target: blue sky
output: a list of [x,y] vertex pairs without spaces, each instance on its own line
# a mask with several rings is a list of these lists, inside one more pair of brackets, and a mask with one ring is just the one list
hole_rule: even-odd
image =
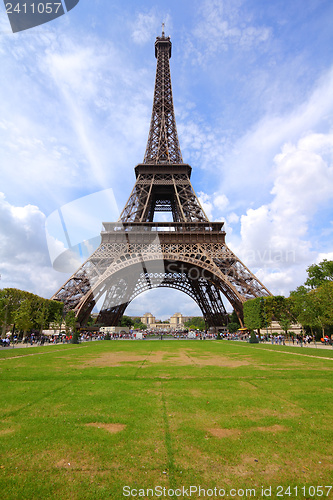
[[[287,294],[305,281],[307,266],[324,258],[333,259],[333,165],[333,29],[333,3],[327,0],[279,0],[272,2],[239,0],[157,1],[80,0],[79,4],[67,14],[45,25],[15,34],[11,32],[4,5],[0,4],[0,216],[0,287],[19,287],[49,298],[69,276],[53,269],[46,238],[46,224],[60,253],[66,244],[56,229],[56,219],[68,206],[85,207],[81,215],[82,239],[92,238],[94,225],[98,236],[102,221],[114,220],[125,204],[135,182],[134,167],[143,160],[150,121],[156,64],[153,44],[164,20],[173,44],[171,70],[177,126],[184,161],[192,165],[192,183],[210,219],[225,221],[228,245],[274,294]],[[164,319],[177,311],[187,314],[200,314],[191,298],[178,292],[161,289],[140,295],[129,307],[126,313],[139,315],[148,311]],[[87,220],[87,235],[82,220]]]

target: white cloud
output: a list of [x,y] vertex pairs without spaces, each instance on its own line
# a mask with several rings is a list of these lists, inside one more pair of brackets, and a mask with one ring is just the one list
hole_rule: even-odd
[[137,44],[142,45],[153,39],[156,35],[156,28],[159,22],[157,16],[155,12],[145,13],[139,13],[133,25],[132,37],[133,41]]
[[328,252],[326,253],[319,253],[317,257],[316,262],[318,264],[324,260],[332,260],[333,262],[333,252]]
[[22,207],[14,206],[5,200],[4,194],[0,193],[0,262],[1,288],[13,287],[25,290],[50,298],[64,280],[64,275],[57,273],[52,269],[47,248],[44,228],[45,222],[45,216],[36,206],[28,205]]
[[207,194],[203,192],[199,192],[198,194],[198,198],[201,205],[203,209],[209,220],[212,220],[213,218],[212,212],[213,210],[213,204],[210,200],[210,196]]
[[235,212],[231,212],[227,217],[227,222],[232,225],[233,224],[237,224],[239,222],[240,218]]
[[333,198],[333,134],[310,134],[300,139],[296,144],[287,144],[282,148],[282,152],[275,157],[275,179],[272,191],[274,197],[270,204],[263,205],[256,209],[248,209],[246,215],[241,216],[241,242],[237,250],[241,258],[251,267],[256,267],[267,287],[272,287],[272,292],[288,294],[290,290],[303,283],[306,267],[318,259],[316,252],[312,247],[310,225],[315,218],[316,212],[324,205],[331,202]]
[[[288,149],[288,143],[295,144],[303,137],[316,142],[320,141],[320,133],[328,134],[332,125],[331,118],[333,111],[333,102],[331,98],[333,91],[333,66],[317,83],[312,93],[301,105],[291,109],[288,113],[281,115],[267,115],[254,126],[243,136],[235,142],[232,148],[224,156],[224,163],[222,167],[223,175],[223,184],[220,188],[230,196],[237,193],[238,200],[243,200],[248,207],[251,202],[269,190],[274,182],[275,172],[271,167],[274,157],[282,150],[281,154],[285,154],[282,148]],[[302,146],[300,142],[298,155],[301,155]]]
[[225,194],[222,194],[214,193],[214,198],[213,203],[214,205],[219,211],[224,212],[227,208],[229,204],[229,200]]
[[206,123],[198,116],[196,121],[187,117],[185,112],[183,120],[178,122],[178,127],[181,146],[184,158],[193,165],[197,165],[201,169],[210,171],[215,173],[219,173],[223,167],[226,153],[230,147],[229,141],[224,132],[218,128],[214,129]]
[[[113,187],[119,182],[119,168],[132,173],[133,167],[143,155],[149,124],[153,80],[148,77],[144,69],[136,67],[137,61],[133,62],[109,41],[90,35],[84,38],[77,35],[58,34],[45,27],[41,35],[38,31],[20,37],[3,38],[4,45],[11,57],[6,52],[0,53],[0,63],[2,70],[2,93],[7,97],[0,102],[0,155],[2,159],[2,191],[15,193],[17,203],[32,201],[51,210],[78,196],[78,192]],[[142,86],[136,85],[139,77]]]
[[[250,16],[246,15],[242,0],[205,0],[199,9],[198,13],[200,20],[194,30],[194,35],[197,40],[206,44],[205,57],[210,54],[222,51],[226,51],[231,47],[237,47],[243,50],[249,50],[260,44],[266,43],[271,35],[271,29],[266,26],[255,26]],[[197,53],[198,59],[203,61],[203,54]]]

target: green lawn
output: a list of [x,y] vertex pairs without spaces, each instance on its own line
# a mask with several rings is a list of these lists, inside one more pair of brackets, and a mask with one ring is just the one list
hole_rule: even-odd
[[[3,350],[0,354],[1,405],[0,410],[0,498],[20,500],[106,499],[141,498],[172,498],[172,490],[176,490],[173,498],[228,498],[281,498],[288,499],[333,498],[333,490],[325,487],[333,484],[332,416],[333,412],[333,351],[221,341],[165,341],[110,341],[36,348]],[[163,490],[145,491],[157,487],[166,488],[164,495],[157,496]],[[211,493],[214,488],[220,489],[220,496]],[[193,488],[203,488],[200,496]]]

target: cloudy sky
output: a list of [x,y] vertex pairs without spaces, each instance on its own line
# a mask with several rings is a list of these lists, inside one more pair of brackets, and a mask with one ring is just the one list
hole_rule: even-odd
[[[228,245],[274,294],[286,294],[304,282],[307,266],[324,258],[333,259],[333,112],[333,4],[331,0],[278,0],[271,2],[260,0],[127,0],[81,0],[72,11],[42,26],[13,34],[2,2],[0,8],[0,257],[1,287],[18,287],[49,298],[69,278],[68,269],[56,270],[55,257],[68,245],[87,239],[86,253],[99,234],[103,220],[115,220],[126,202],[135,182],[134,167],[143,160],[150,121],[156,64],[153,44],[164,20],[173,44],[171,70],[177,126],[183,157],[193,168],[192,182],[210,220],[225,220]],[[177,311],[190,315],[200,313],[193,301],[181,292],[161,289],[140,295],[127,309],[127,314],[140,315],[148,311],[164,319]],[[66,218],[75,212],[78,224]],[[67,233],[59,235],[65,218]]]

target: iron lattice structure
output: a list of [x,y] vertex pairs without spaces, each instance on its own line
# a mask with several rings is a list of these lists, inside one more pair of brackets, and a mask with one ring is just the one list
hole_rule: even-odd
[[[250,298],[270,295],[269,291],[249,270],[226,245],[223,222],[210,223],[201,205],[190,182],[191,166],[183,163],[175,121],[169,62],[171,55],[171,40],[163,34],[156,39],[155,50],[157,64],[153,108],[147,146],[143,163],[135,167],[136,183],[117,223],[104,223],[100,246],[52,298],[65,303],[65,311],[74,310],[80,323],[84,325],[96,303],[102,301],[98,322],[108,325],[117,325],[130,302],[142,292],[158,287],[174,288],[187,294],[198,304],[208,325],[215,327],[226,325],[227,314],[221,296],[227,297],[241,321],[243,303]],[[159,212],[171,212],[173,222],[154,222],[154,215]]]
[[157,37],[155,44],[155,55],[157,59],[157,66],[155,84],[153,107],[149,135],[144,160],[144,164],[151,164],[153,165],[161,163],[176,164],[183,162],[178,137],[175,118],[173,101],[171,79],[169,60],[171,56],[171,49],[172,45],[169,37],[166,38],[162,32],[162,37]]

